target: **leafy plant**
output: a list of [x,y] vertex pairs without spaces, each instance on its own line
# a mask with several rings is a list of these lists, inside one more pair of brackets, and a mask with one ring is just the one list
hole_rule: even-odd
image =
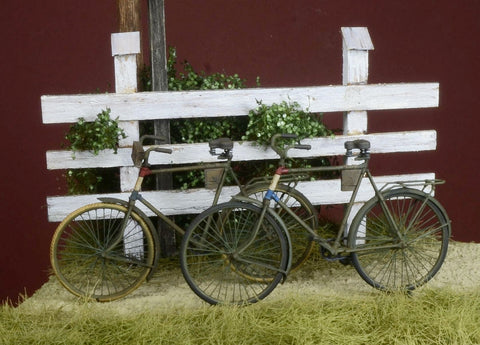
[[334,134],[322,122],[322,114],[312,114],[305,110],[301,109],[300,105],[296,102],[288,102],[284,101],[279,104],[265,105],[261,101],[257,101],[258,106],[256,109],[250,110],[248,116],[249,120],[246,132],[242,139],[245,140],[252,140],[261,145],[268,145],[273,135],[280,133],[296,134],[299,139],[310,137],[330,136]]
[[[322,121],[322,115],[309,113],[308,110],[303,110],[297,102],[291,102],[283,101],[279,104],[275,103],[266,106],[262,101],[257,101],[258,107],[249,111],[248,116],[249,122],[245,134],[241,139],[254,141],[257,145],[270,145],[272,136],[281,133],[298,135],[296,141],[309,137],[331,136],[334,133],[324,125]],[[331,165],[329,159],[324,157],[319,157],[312,160],[298,160],[290,159],[284,163],[289,167],[304,168],[321,165],[326,166]],[[269,161],[259,162],[252,167],[252,172],[250,178],[266,175],[274,171],[279,161]],[[311,178],[318,177],[328,178],[332,174],[320,173],[312,174]],[[280,139],[289,142],[293,139]]]
[[[245,131],[248,119],[244,117],[219,117],[215,118],[179,119],[170,121],[171,139],[171,143],[187,143],[204,142],[221,137],[228,137],[234,140],[240,140]],[[179,64],[175,47],[170,47],[167,63],[168,75],[168,87],[169,91],[232,89],[244,88],[246,81],[238,76],[238,74],[228,75],[224,73],[215,73],[207,75],[204,71],[197,72],[190,63],[186,60]],[[174,175],[174,187],[185,189],[201,186],[204,182],[204,171],[191,171],[187,173]],[[257,77],[257,86],[259,81]]]
[[85,169],[68,169],[65,176],[67,181],[68,194],[72,195],[81,194],[104,193],[118,190],[120,182],[120,178],[118,168],[108,168],[104,169],[98,168],[89,168]]
[[[74,159],[76,151],[92,151],[96,156],[101,150],[110,149],[117,153],[119,138],[126,138],[126,134],[118,125],[118,119],[110,119],[111,110],[108,108],[99,112],[95,121],[91,122],[87,122],[84,118],[80,118],[77,123],[72,125],[65,137],[69,142],[67,148],[71,150]],[[67,170],[66,177],[67,185],[69,194],[81,194],[111,191],[114,186],[118,184],[119,178],[117,169],[108,169],[92,168],[90,169],[73,169]]]
[[183,72],[177,70],[177,55],[175,47],[169,47],[169,56],[167,62],[168,88],[171,91],[194,90],[221,89],[233,89],[244,88],[246,81],[238,76],[238,74],[231,75],[227,75],[223,73],[215,73],[208,76],[204,71],[196,72],[190,63],[185,60],[182,64],[183,68]]
[[79,118],[78,122],[71,126],[69,131],[65,137],[71,144],[67,147],[74,152],[77,151],[87,150],[92,152],[97,155],[101,150],[108,149],[114,150],[114,153],[117,153],[119,138],[126,138],[125,132],[118,125],[118,118],[113,120],[110,117],[111,110],[108,108],[97,115],[97,119],[92,122],[88,122],[83,118]]
[[[170,122],[171,130],[172,142],[177,143],[186,143],[203,142],[223,136],[239,140],[246,129],[247,121],[245,118],[234,118],[220,117],[212,119],[186,119],[174,120]],[[244,88],[246,81],[237,74],[229,75],[222,73],[215,73],[208,75],[204,72],[196,72],[189,62],[185,61],[181,64],[183,71],[179,71],[177,68],[178,61],[175,47],[169,47],[169,57],[167,61],[168,77],[168,91],[228,89],[235,89]],[[259,81],[257,77],[257,86]]]

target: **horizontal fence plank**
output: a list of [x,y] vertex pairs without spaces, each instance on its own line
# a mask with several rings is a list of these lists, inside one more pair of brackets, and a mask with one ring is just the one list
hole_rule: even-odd
[[[157,208],[167,215],[190,214],[196,214],[201,212],[211,206],[214,195],[214,191],[205,189],[196,189],[192,190],[182,191],[177,190],[171,191],[155,191],[143,192],[142,195]],[[297,189],[307,196],[314,205],[327,205],[348,203],[352,192],[342,192],[340,189],[341,182],[337,179],[333,180],[324,180],[300,182]],[[48,217],[50,222],[58,222],[62,220],[71,212],[87,204],[98,202],[98,197],[113,197],[128,200],[129,193],[117,193],[113,194],[47,197],[48,211]],[[399,175],[375,177],[376,182],[380,188],[386,184],[395,181],[404,181],[434,179],[436,175],[433,173]],[[373,197],[373,191],[366,178],[361,187],[357,198],[357,202],[364,202]],[[228,201],[234,195],[238,193],[238,187],[225,187],[222,192],[220,202]],[[149,216],[153,216],[152,212],[139,203],[136,204]]]
[[[303,143],[312,145],[312,149],[308,151],[300,150],[289,150],[289,156],[299,158],[340,155],[345,154],[344,141],[361,138],[371,141],[371,153],[414,152],[436,149],[436,130],[426,130],[418,131],[383,133],[354,136],[342,136],[317,138],[301,140]],[[48,151],[46,155],[48,170],[61,169],[68,169],[102,167],[132,166],[131,153],[131,148],[119,148],[117,155],[110,150],[105,150],[96,155],[90,152],[76,152],[74,158],[71,151]],[[183,164],[203,162],[218,162],[217,157],[209,155],[208,143],[164,145],[164,147],[173,148],[172,155],[167,154],[151,153],[151,164]],[[235,142],[234,149],[234,161],[277,159],[276,153],[270,148],[255,146],[253,142]]]
[[112,115],[123,121],[203,117],[236,116],[248,114],[249,110],[257,107],[257,100],[261,100],[265,104],[278,103],[282,101],[295,101],[312,112],[366,111],[371,110],[398,109],[437,107],[439,103],[439,83],[401,83],[397,84],[379,84],[336,86],[321,86],[286,88],[253,88],[247,89],[167,92],[148,92],[125,94],[99,94],[64,96],[41,96],[43,123],[72,123],[77,121],[80,116],[89,121],[93,121],[101,110],[109,107],[112,111]]

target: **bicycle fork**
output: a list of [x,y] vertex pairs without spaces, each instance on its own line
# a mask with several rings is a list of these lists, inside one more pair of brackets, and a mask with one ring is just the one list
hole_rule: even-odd
[[145,176],[147,176],[151,171],[147,168],[141,168],[140,172],[135,185],[134,190],[130,196],[128,204],[127,211],[120,225],[119,232],[116,238],[109,247],[104,250],[103,255],[104,257],[108,257],[108,254],[124,240],[125,230],[126,229],[139,192]]

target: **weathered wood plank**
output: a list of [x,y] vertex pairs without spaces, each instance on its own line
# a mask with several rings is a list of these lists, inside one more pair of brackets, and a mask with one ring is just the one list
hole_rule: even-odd
[[342,27],[341,29],[344,47],[348,50],[373,50],[374,48],[371,38],[368,31],[368,27]]
[[[303,143],[312,145],[312,149],[308,151],[300,150],[292,150],[288,152],[291,157],[299,158],[340,155],[344,154],[344,141],[361,138],[371,141],[372,153],[407,152],[415,152],[436,149],[436,131],[432,130],[424,131],[399,132],[372,134],[357,136],[340,136],[324,138],[315,138],[302,140]],[[71,151],[47,151],[46,156],[48,170],[100,167],[132,166],[131,148],[119,148],[117,155],[110,150],[101,151],[98,156],[90,152],[76,152],[74,160]],[[152,164],[183,164],[203,162],[217,162],[218,158],[210,155],[207,143],[187,144],[163,145],[174,150],[171,155],[153,153],[150,160]],[[269,148],[256,146],[251,142],[235,142],[233,161],[276,159],[279,157]]]
[[360,85],[308,87],[288,88],[262,88],[231,90],[217,90],[174,92],[148,92],[129,94],[100,94],[65,96],[41,96],[43,123],[69,123],[76,122],[79,117],[84,117],[88,122],[94,120],[99,112],[107,107],[111,108],[113,116],[123,120],[141,120],[202,117],[235,116],[247,114],[249,110],[257,106],[257,100],[261,100],[266,104],[276,103],[286,100],[296,101],[303,107],[314,112],[364,111],[371,110],[437,107],[439,100],[439,83],[415,83],[411,84],[382,84]]
[[[214,195],[214,191],[205,189],[196,189],[194,190],[182,191],[178,190],[172,191],[161,191],[143,192],[142,195],[166,215],[185,214],[196,214],[201,212],[211,205]],[[341,204],[348,203],[352,192],[340,192],[340,180],[320,180],[301,182],[297,188],[309,198],[312,203],[316,205],[333,204]],[[97,202],[99,197],[113,197],[128,200],[129,193],[117,193],[113,194],[70,196],[47,197],[49,222],[58,222],[64,219],[69,213],[86,204]],[[400,175],[375,177],[375,181],[381,187],[386,183],[394,181],[405,181],[431,179],[436,178],[433,173]],[[373,192],[368,182],[364,181],[357,198],[357,202],[365,202],[373,196]],[[225,187],[220,198],[220,202],[228,201],[232,196],[238,193],[238,187]],[[150,216],[154,214],[142,206],[140,208]]]

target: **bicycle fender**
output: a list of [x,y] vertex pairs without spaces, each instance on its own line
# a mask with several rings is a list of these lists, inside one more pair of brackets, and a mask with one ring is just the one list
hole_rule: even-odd
[[[283,284],[286,280],[287,276],[290,271],[292,262],[292,249],[291,238],[289,233],[281,217],[275,212],[270,208],[268,208],[267,211],[275,220],[281,227],[286,238],[287,238],[288,248],[288,262],[287,266],[282,283]],[[239,195],[234,195],[236,196],[232,196],[232,200],[234,200],[245,203],[249,203],[254,205],[260,208],[263,208],[263,202],[256,199],[251,198]]]
[[[134,205],[133,211],[139,215],[146,223],[148,227],[149,227],[154,238],[155,244],[155,253],[154,264],[152,269],[145,280],[149,281],[155,272],[158,265],[159,256],[160,250],[159,244],[160,242],[156,228],[153,223],[148,217],[142,210],[135,206]],[[97,199],[106,203],[112,203],[121,205],[128,208],[129,206],[127,201],[121,199],[109,197],[102,197]]]

